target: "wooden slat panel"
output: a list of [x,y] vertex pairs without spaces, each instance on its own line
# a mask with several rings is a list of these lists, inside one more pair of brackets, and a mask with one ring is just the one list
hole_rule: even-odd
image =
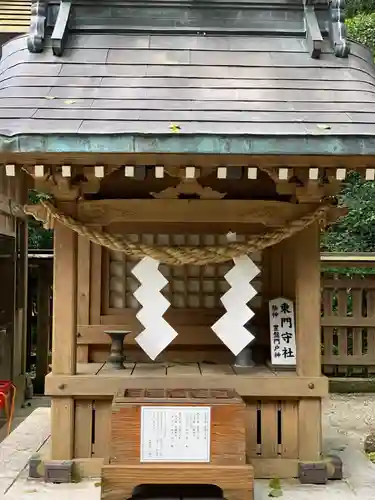
[[102,255],[103,249],[100,245],[92,244],[91,251],[90,283],[94,284],[90,288],[90,324],[99,324],[100,322],[101,311],[102,279]]
[[261,406],[261,437],[262,441],[261,446],[261,453],[262,457],[267,458],[274,458],[278,456],[278,428],[277,415],[278,403],[274,401],[262,401]]
[[[334,329],[330,327],[323,327],[324,354],[324,358],[331,358],[333,354],[333,339]],[[333,310],[333,290],[329,289],[323,289],[323,312],[324,318],[331,317]]]
[[368,319],[372,320],[374,327],[368,328],[367,333],[367,352],[369,359],[369,365],[375,365],[375,291],[367,291],[367,313]]
[[106,464],[108,462],[109,456],[110,434],[111,412],[112,406],[112,402],[109,398],[108,400],[96,400],[94,404],[95,408],[95,430],[94,434],[93,457],[98,458],[103,458]]
[[260,451],[260,447],[257,443],[257,434],[258,430],[257,423],[257,415],[258,403],[253,400],[246,400],[246,450],[247,456],[253,458],[257,457]]
[[91,244],[87,237],[82,236],[78,236],[78,268],[79,270],[77,282],[77,324],[89,324],[90,316],[90,246]]
[[[348,332],[346,328],[340,327],[337,329],[338,341],[338,359],[342,356],[345,357],[348,355]],[[339,318],[345,319],[347,315],[348,298],[347,291],[340,288],[337,293],[337,309]]]
[[[77,265],[79,270],[77,280],[77,324],[89,324],[90,318],[90,270],[91,260],[90,249],[91,243],[86,237],[78,236],[78,248]],[[82,363],[87,362],[89,353],[88,346],[82,345],[77,345],[77,361]]]
[[74,458],[91,458],[92,454],[92,427],[93,423],[92,419],[93,415],[93,403],[89,400],[75,400],[75,420],[74,443]]
[[315,461],[320,460],[320,455],[322,448],[321,417],[321,399],[301,399],[299,404],[298,415],[298,426],[299,436],[298,440],[299,448],[299,452],[298,456],[301,461]]
[[298,401],[282,401],[281,405],[281,456],[284,458],[298,458]]
[[[353,289],[351,293],[352,297],[352,316],[361,320],[363,316],[362,313],[363,308],[362,305],[362,289]],[[353,328],[352,333],[352,356],[362,356],[362,327]]]

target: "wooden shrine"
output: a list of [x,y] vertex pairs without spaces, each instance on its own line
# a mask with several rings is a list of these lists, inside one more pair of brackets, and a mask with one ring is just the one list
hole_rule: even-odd
[[[51,167],[38,165],[22,167],[30,174],[36,188],[54,195],[49,201],[23,209],[54,228],[54,296],[52,372],[46,378],[46,394],[52,397],[52,458],[59,461],[73,458],[82,474],[98,474],[111,455],[111,429],[112,399],[119,390],[209,390],[222,389],[235,390],[246,403],[246,459],[254,468],[255,477],[297,477],[299,462],[321,461],[321,401],[328,393],[328,380],[321,375],[320,344],[320,269],[319,236],[322,225],[335,220],[343,211],[330,202],[297,203],[280,200],[276,190],[278,182],[258,166],[256,179],[247,179],[247,169],[239,165],[233,168],[243,176],[230,184],[246,187],[247,200],[205,198],[185,199],[156,197],[143,200],[107,197],[108,190],[119,190],[132,196],[130,185],[155,193],[155,184],[174,182],[180,186],[209,182],[216,192],[219,183],[229,185],[229,178],[217,179],[219,168],[207,168],[208,177],[195,177],[193,183],[187,176],[192,168],[169,169],[165,166],[163,179],[155,180],[155,167],[145,167],[143,179],[125,176],[126,167]],[[271,364],[270,303],[276,297],[288,298],[294,306],[297,353],[291,366],[281,366],[279,371]],[[250,362],[241,360],[243,351],[235,344],[228,348],[213,328],[232,306],[222,298],[237,286],[241,290],[240,307],[229,330],[256,336],[251,344]],[[171,325],[172,342],[155,355],[152,344],[140,341],[148,317],[138,315],[148,307],[139,289],[147,287],[147,276],[152,276],[151,287],[154,302],[168,308],[163,317],[152,317],[156,333],[164,334],[164,322]],[[232,282],[229,271],[241,265],[241,258],[235,256],[243,244],[259,248],[251,253],[250,270],[238,284]],[[123,369],[109,355],[111,339],[107,332],[132,332],[125,336]],[[135,252],[154,252],[174,264],[159,264],[153,257],[135,258],[120,249],[125,246]],[[82,177],[98,190],[94,200],[89,194],[76,199]],[[251,200],[251,193],[260,192],[274,189],[274,200]],[[292,168],[293,174],[309,175],[311,167]],[[219,254],[227,249],[234,253],[234,263]],[[194,261],[207,259],[218,259],[219,263],[197,265]],[[324,191],[338,185],[334,176]],[[248,310],[246,294],[254,295]],[[138,266],[148,264],[144,274]],[[154,221],[158,210],[161,222]],[[184,257],[189,263],[179,265]],[[244,309],[250,321],[243,318]]]
[[368,182],[375,180],[375,71],[372,54],[364,47],[346,41],[343,1],[245,2],[197,2],[115,0],[77,2],[66,0],[59,2],[34,1],[29,34],[3,45],[0,78],[7,84],[0,88],[0,168],[15,181],[27,172],[34,188],[47,195],[41,203],[23,210],[54,229],[54,291],[52,372],[46,378],[45,391],[52,399],[52,460],[74,460],[82,475],[105,474],[115,442],[111,429],[113,397],[120,391],[234,390],[245,403],[246,463],[258,478],[299,477],[304,466],[322,470],[321,403],[328,393],[328,381],[321,373],[320,282],[319,242],[321,231],[344,213],[336,198],[350,170],[358,170]]
[[[103,467],[102,498],[114,500],[131,497],[133,491],[141,484],[151,485],[180,484],[201,484],[216,485],[223,491],[225,498],[252,499],[253,479],[251,466],[246,463],[246,406],[242,399],[232,391],[224,390],[201,390],[126,389],[118,392],[113,401],[111,419],[111,434],[109,464]],[[173,429],[172,436],[165,436],[165,426],[169,422]]]

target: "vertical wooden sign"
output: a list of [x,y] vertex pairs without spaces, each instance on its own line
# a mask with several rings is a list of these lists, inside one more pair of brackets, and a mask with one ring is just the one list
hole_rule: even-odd
[[280,297],[269,301],[270,333],[271,357],[271,364],[277,366],[296,366],[296,339],[295,324],[294,303],[290,300]]

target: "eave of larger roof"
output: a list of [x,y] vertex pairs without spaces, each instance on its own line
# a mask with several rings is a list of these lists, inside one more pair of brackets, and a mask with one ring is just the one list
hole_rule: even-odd
[[269,137],[239,136],[183,135],[176,134],[164,135],[129,135],[125,134],[107,135],[81,135],[77,134],[61,135],[19,135],[11,137],[0,136],[0,154],[24,153],[149,153],[200,154],[298,155],[375,155],[375,137],[339,136],[330,135],[330,131],[322,129],[316,136],[289,136]]
[[[272,130],[267,131],[267,125],[259,132],[255,121],[249,130],[239,128],[236,132],[236,123],[232,119],[232,128],[227,132],[220,126],[207,133],[207,127],[194,127],[194,121],[188,125],[181,124],[181,130],[176,127],[169,127],[165,120],[161,129],[156,122],[148,129],[148,121],[145,127],[123,129],[116,125],[108,134],[108,130],[80,127],[71,128],[55,127],[49,131],[47,126],[45,130],[38,133],[32,133],[34,127],[33,114],[24,118],[32,124],[25,125],[20,115],[19,127],[3,127],[4,136],[0,134],[0,152],[3,158],[8,153],[149,153],[233,154],[276,155],[375,155],[375,111],[372,109],[370,113],[374,118],[367,122],[357,118],[354,128],[344,121],[331,124],[322,117],[322,123],[300,119],[290,121],[291,127],[288,132],[282,125],[276,133]],[[367,81],[359,82],[364,88],[369,85],[375,86],[375,72],[368,52],[357,45],[349,60],[357,58]],[[323,58],[330,57],[330,52],[325,41],[323,45]],[[375,105],[375,97],[370,99],[364,99],[363,105]],[[69,96],[60,98],[62,102],[73,103],[75,98]],[[49,57],[47,53],[40,55],[41,62],[46,62]],[[70,37],[66,48],[76,47]],[[14,124],[18,118],[9,115],[9,123]],[[345,68],[348,60],[341,60],[338,66]],[[302,6],[295,0],[292,4],[301,11]],[[346,108],[339,112],[347,119]],[[8,50],[19,42],[11,42],[7,48]],[[276,45],[274,51],[284,50]],[[168,133],[168,129],[175,129],[175,133]],[[271,63],[277,65],[276,59],[271,59]],[[280,97],[280,101],[285,103],[285,97]],[[95,51],[100,45],[91,47]],[[319,110],[316,115],[320,121]],[[14,66],[19,67],[20,60]],[[120,64],[121,59],[115,63]],[[55,103],[57,99],[49,102]],[[59,57],[54,62],[59,62]],[[50,97],[48,93],[46,99]]]

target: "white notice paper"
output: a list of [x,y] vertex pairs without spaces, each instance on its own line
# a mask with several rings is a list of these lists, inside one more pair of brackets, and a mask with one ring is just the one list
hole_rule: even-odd
[[140,462],[172,462],[210,463],[210,457],[211,407],[164,406],[147,406],[141,408],[141,429]]
[[271,361],[272,365],[287,366],[296,366],[296,334],[295,329],[294,306],[293,301],[280,297],[269,301],[270,329]]

